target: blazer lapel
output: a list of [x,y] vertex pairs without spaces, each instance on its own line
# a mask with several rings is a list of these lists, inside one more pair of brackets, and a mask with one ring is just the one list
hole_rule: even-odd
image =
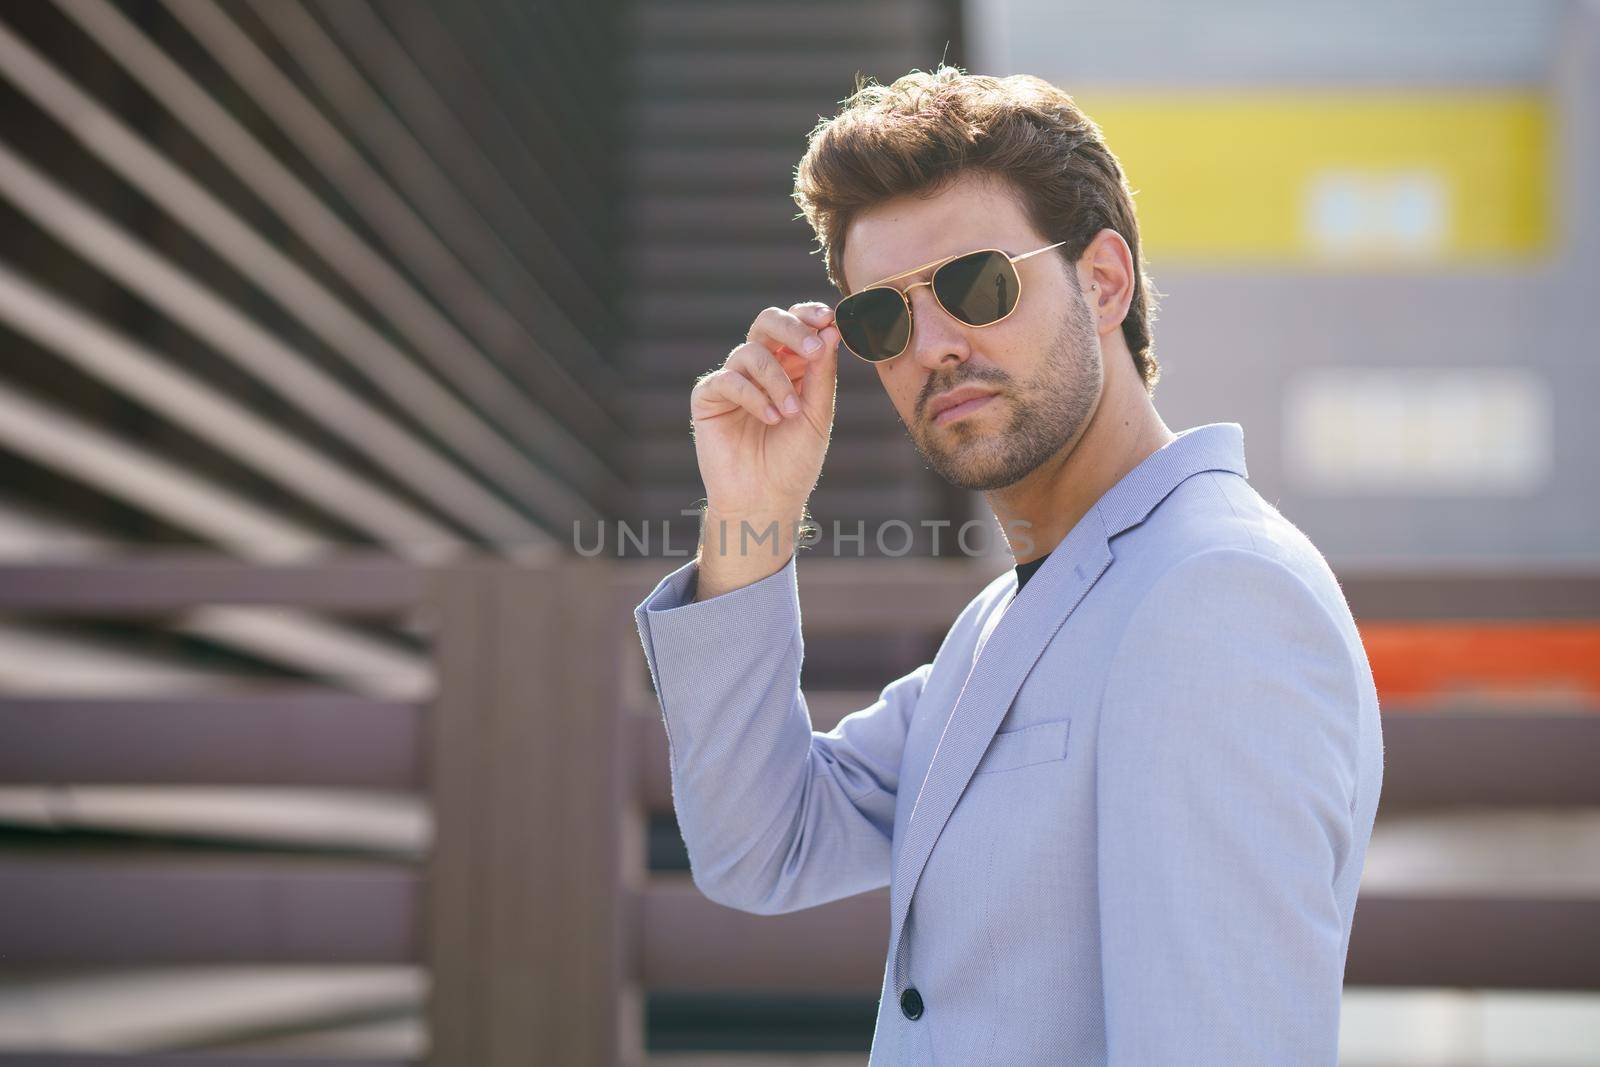
[[[1092,511],[1051,555],[1027,585],[1028,594],[1011,601],[969,673],[939,741],[910,816],[891,885],[891,948],[897,947],[910,899],[935,843],[1023,681],[1049,641],[1113,559]],[[897,967],[897,992],[905,976]]]
[[1222,469],[1244,475],[1241,426],[1233,422],[1192,427],[1144,460],[1101,498],[1048,557],[1027,586],[1035,592],[1012,598],[976,659],[947,721],[915,801],[896,860],[891,885],[890,959],[894,961],[893,995],[899,996],[907,982],[908,944],[903,934],[910,904],[933,847],[1023,681],[1051,639],[1115,559],[1109,540],[1139,522],[1185,478],[1205,470]]

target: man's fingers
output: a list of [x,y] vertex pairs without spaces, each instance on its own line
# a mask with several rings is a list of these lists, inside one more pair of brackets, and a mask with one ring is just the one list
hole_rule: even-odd
[[801,386],[803,409],[825,437],[832,420],[839,343],[840,339],[838,329],[830,325],[819,333],[824,345],[820,356],[804,365]]
[[787,348],[807,359],[814,359],[823,351],[824,345],[817,329],[831,321],[831,310],[815,304],[802,304],[791,310],[770,307],[761,312],[754,321],[747,336],[747,342],[760,342],[776,355],[781,348]]
[[735,349],[728,359],[726,366],[747,376],[766,393],[775,407],[786,415],[795,414],[799,409],[799,397],[794,383],[775,355],[759,342],[750,342]]
[[811,302],[803,304],[796,305],[790,310],[801,316],[815,328],[820,329],[833,322],[833,309],[828,305],[817,302]]
[[738,369],[724,367],[705,377],[696,387],[702,402],[714,406],[720,403],[730,404],[743,409],[755,417],[770,424],[776,424],[782,420],[776,407],[771,404],[767,394]]

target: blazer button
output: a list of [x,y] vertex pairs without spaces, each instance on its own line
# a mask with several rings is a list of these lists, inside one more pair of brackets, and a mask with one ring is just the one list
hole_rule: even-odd
[[914,1021],[921,1017],[924,1007],[922,997],[916,988],[908,987],[902,994],[900,1001],[903,1014],[910,1020]]

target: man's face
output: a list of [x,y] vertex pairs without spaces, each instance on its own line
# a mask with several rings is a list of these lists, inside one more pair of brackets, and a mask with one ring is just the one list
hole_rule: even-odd
[[[1015,311],[1001,323],[971,328],[942,310],[927,285],[912,289],[913,331],[908,348],[898,357],[874,366],[919,452],[942,478],[964,489],[993,490],[1014,484],[1077,439],[1098,404],[1103,378],[1102,354],[1093,314],[1077,286],[1077,275],[1055,249],[1016,263],[1023,295]],[[1015,256],[1052,243],[1035,231],[1004,184],[967,173],[931,198],[901,197],[862,212],[846,230],[842,267],[852,291],[925,262],[983,248],[997,248]],[[934,421],[930,403],[944,392],[967,384],[996,393],[993,398],[957,418]],[[930,277],[927,270],[886,283],[901,288]]]

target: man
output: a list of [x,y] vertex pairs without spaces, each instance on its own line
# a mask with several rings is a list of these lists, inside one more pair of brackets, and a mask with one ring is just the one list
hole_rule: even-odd
[[[664,578],[635,611],[668,734],[674,801],[697,885],[712,900],[759,914],[781,913],[890,885],[891,927],[871,1064],[1334,1065],[1342,980],[1357,891],[1381,787],[1382,745],[1376,692],[1357,631],[1336,580],[1317,549],[1248,485],[1239,425],[1223,422],[1171,433],[1152,404],[1151,302],[1128,185],[1096,126],[1060,91],[1033,77],[987,78],[943,67],[858,91],[812,135],[795,194],[820,238],[841,305],[765,309],[724,365],[695,384],[690,405],[707,506],[698,557]],[[793,547],[829,441],[840,343],[874,367],[920,453],[952,484],[983,491],[1019,559],[961,611],[933,661],[886,685],[876,703],[815,734],[798,684],[803,650]]]

